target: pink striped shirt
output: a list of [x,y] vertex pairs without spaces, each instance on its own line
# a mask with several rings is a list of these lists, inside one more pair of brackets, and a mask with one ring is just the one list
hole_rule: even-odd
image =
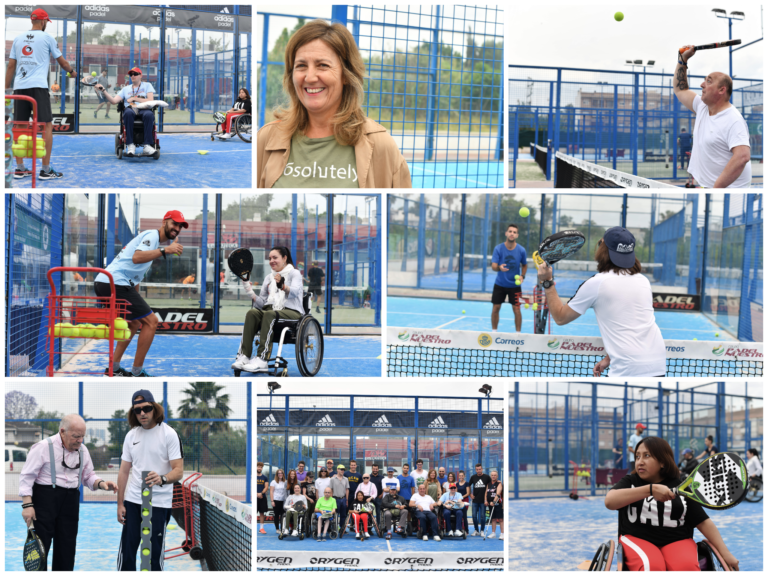
[[[33,445],[30,449],[20,474],[19,485],[19,497],[32,496],[33,484],[52,486],[49,450],[47,439]],[[65,450],[59,432],[52,439],[56,470],[56,481],[57,487],[68,488],[78,488],[79,469],[73,469],[65,468],[62,464],[62,456],[68,467],[74,468],[79,464],[80,457],[77,451]],[[101,480],[95,473],[93,463],[87,448],[84,444],[82,450],[83,484],[92,490]]]

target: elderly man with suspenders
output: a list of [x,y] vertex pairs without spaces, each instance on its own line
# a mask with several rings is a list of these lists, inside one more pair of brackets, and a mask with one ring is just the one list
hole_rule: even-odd
[[95,473],[93,463],[87,448],[83,443],[86,430],[85,422],[78,414],[69,414],[61,420],[59,433],[33,445],[20,474],[19,485],[19,494],[22,498],[22,515],[28,526],[31,519],[48,555],[53,540],[55,544],[51,569],[55,571],[70,571],[74,569],[79,517],[80,486],[84,485],[94,491],[99,489],[117,491],[117,483],[100,479]]

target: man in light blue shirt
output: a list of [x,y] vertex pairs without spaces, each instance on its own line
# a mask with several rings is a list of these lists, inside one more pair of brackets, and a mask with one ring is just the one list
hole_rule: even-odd
[[521,333],[522,325],[522,315],[520,309],[520,296],[522,292],[521,286],[527,271],[527,257],[526,250],[516,242],[519,233],[517,225],[511,223],[505,232],[506,241],[496,246],[493,253],[492,262],[492,269],[498,272],[492,295],[492,302],[493,306],[491,321],[493,331],[497,331],[501,306],[508,299],[513,308],[516,331]]
[[638,443],[642,440],[642,436],[643,432],[646,428],[641,422],[636,425],[636,433],[629,436],[628,443],[629,474],[633,472],[635,468],[635,448]]
[[[130,331],[130,338],[116,342],[112,369],[114,375],[132,377],[152,377],[143,368],[143,363],[153,340],[158,323],[157,317],[139,293],[139,285],[154,260],[161,258],[166,259],[167,255],[182,254],[183,246],[177,242],[181,228],[188,228],[188,224],[180,211],[173,210],[166,213],[163,219],[162,227],[158,230],[149,230],[141,233],[127,244],[109,265],[106,270],[112,275],[115,286],[116,298],[128,301],[126,318]],[[141,328],[132,370],[128,371],[120,367],[121,358],[135,334]],[[111,297],[111,287],[107,274],[101,273],[95,278],[94,287],[96,295],[100,297]],[[169,246],[159,247],[160,243],[166,243],[169,239],[174,241]],[[109,367],[104,374],[109,375]]]
[[[52,145],[53,118],[50,100],[48,77],[52,56],[65,71],[69,72],[71,77],[76,77],[76,72],[63,56],[54,38],[45,32],[49,16],[43,9],[36,9],[31,14],[32,30],[19,35],[14,39],[10,52],[7,66],[5,85],[6,95],[13,88],[13,95],[29,96],[37,102],[37,121],[42,124],[43,130],[42,138],[45,142],[46,150],[38,178],[42,180],[61,178],[63,174],[55,171],[50,164]],[[14,121],[23,122],[31,118],[33,111],[32,103],[26,100],[15,100]],[[17,157],[17,167],[14,173],[14,179],[21,179],[33,173],[24,166],[24,159]]]
[[154,117],[152,110],[146,109],[136,109],[134,104],[153,101],[155,90],[150,82],[142,82],[142,72],[137,66],[128,71],[132,83],[124,87],[117,95],[110,95],[102,84],[98,84],[94,87],[100,91],[107,101],[113,104],[117,104],[122,100],[126,106],[123,116],[126,134],[126,143],[125,156],[134,156],[136,145],[134,141],[134,122],[137,117],[143,122],[144,132],[143,155],[147,156],[155,153],[153,133]]

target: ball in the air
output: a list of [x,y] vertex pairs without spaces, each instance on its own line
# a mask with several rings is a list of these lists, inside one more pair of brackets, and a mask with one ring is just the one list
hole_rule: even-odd
[[524,218],[526,218],[529,216],[530,212],[530,210],[526,207],[522,207],[519,211],[519,215]]
[[694,342],[695,341],[699,340],[697,338],[693,338]]
[[462,314],[466,314],[466,311],[464,310],[462,310]]
[[715,336],[718,337],[720,336],[719,332],[717,332],[716,331]]
[[614,15],[614,19],[618,22],[622,21],[624,18],[624,14],[621,12],[616,12]]
[[94,70],[91,74],[91,76],[96,77],[97,75],[97,74]]
[[529,308],[529,304],[527,303],[526,302],[524,306],[526,308],[524,309],[528,309]]

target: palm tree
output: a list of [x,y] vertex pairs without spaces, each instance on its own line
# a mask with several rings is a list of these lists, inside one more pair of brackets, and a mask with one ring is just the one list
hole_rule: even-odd
[[[225,387],[214,382],[192,382],[187,389],[181,391],[187,397],[179,404],[179,418],[202,419],[226,419],[233,410],[229,407],[229,394],[218,394]],[[188,422],[183,425],[184,437],[190,437],[197,425],[201,435],[203,454],[203,468],[210,468],[210,455],[208,439],[211,432],[223,432],[229,430],[229,424],[225,422]]]

